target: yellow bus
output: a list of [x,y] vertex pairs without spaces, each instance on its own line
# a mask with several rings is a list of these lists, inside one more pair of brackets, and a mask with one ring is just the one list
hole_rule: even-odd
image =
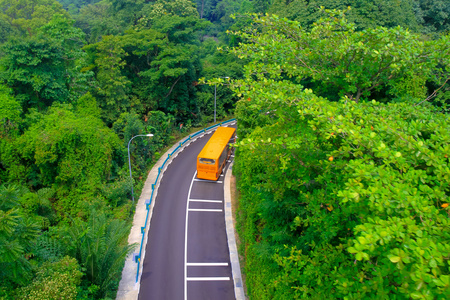
[[227,127],[218,127],[214,134],[211,137],[199,154],[197,158],[197,176],[199,179],[214,180],[218,180],[222,172],[225,165],[231,154],[231,150],[230,143],[235,143],[235,128]]

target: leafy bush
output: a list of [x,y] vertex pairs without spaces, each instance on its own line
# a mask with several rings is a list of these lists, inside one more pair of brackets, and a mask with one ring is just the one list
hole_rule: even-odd
[[29,285],[19,291],[20,299],[38,300],[59,299],[76,299],[77,293],[77,285],[79,285],[81,281],[82,273],[76,259],[67,256],[56,262],[49,262],[42,265],[36,275],[31,285]]
[[[387,103],[344,97],[335,103],[317,96],[312,90],[305,89],[294,80],[285,79],[297,67],[288,54],[278,49],[282,44],[268,42],[267,36],[259,36],[255,30],[255,38],[235,51],[252,60],[247,66],[247,78],[233,82],[234,90],[242,96],[237,112],[239,143],[237,147],[235,171],[241,196],[238,215],[239,229],[243,242],[249,295],[253,299],[293,299],[297,298],[332,299],[390,298],[395,299],[446,299],[450,297],[450,242],[449,225],[450,166],[450,118],[429,103],[405,94],[402,101]],[[272,29],[270,36],[278,29],[289,27],[291,36],[297,36],[291,23],[270,17],[261,19]],[[309,71],[320,72],[325,63]],[[334,19],[339,24],[346,21]]]

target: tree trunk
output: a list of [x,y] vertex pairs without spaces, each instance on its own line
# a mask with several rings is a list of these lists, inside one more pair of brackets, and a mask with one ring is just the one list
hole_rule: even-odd
[[202,2],[200,16],[201,20],[203,18],[204,4],[204,0],[202,0]]

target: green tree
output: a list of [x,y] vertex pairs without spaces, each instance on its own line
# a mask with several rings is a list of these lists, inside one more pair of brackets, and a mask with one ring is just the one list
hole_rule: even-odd
[[424,33],[434,35],[437,33],[442,33],[449,32],[450,28],[450,5],[447,1],[439,0],[435,1],[425,0],[415,0],[416,12],[416,18],[418,19],[418,23],[422,26]]
[[[294,299],[298,298],[325,299],[358,299],[375,297],[406,299],[444,299],[449,297],[449,271],[450,237],[448,233],[449,154],[450,148],[449,117],[436,107],[410,94],[411,90],[397,91],[396,97],[403,97],[402,101],[394,101],[384,104],[377,101],[352,101],[345,94],[337,102],[325,99],[299,84],[301,76],[289,78],[290,70],[304,67],[309,60],[310,49],[297,47],[306,51],[304,56],[296,55],[301,64],[295,65],[289,54],[296,49],[283,42],[290,37],[297,39],[309,34],[296,24],[273,16],[261,19],[262,28],[251,31],[236,53],[247,60],[243,80],[232,81],[231,87],[241,98],[237,105],[236,116],[239,121],[235,171],[240,194],[238,220],[238,229],[243,242],[242,250],[245,255],[245,268],[250,299]],[[429,54],[434,65],[429,67],[427,75],[441,72],[444,68],[437,62],[447,57],[444,38],[433,44],[438,50]],[[346,23],[337,17],[336,23],[341,25],[331,35],[346,31]],[[269,26],[272,37],[282,36],[281,40],[266,38],[264,32],[265,26]],[[314,33],[326,33],[319,23],[310,30]],[[328,40],[328,34],[314,36],[318,39]],[[333,46],[338,54],[342,44],[337,43]],[[409,51],[399,44],[396,51]],[[389,31],[378,27],[379,32]],[[370,60],[366,68],[370,70]]]
[[175,15],[165,15],[155,20],[138,24],[134,30],[129,30],[123,35],[119,37],[107,36],[100,42],[86,47],[93,62],[94,70],[99,85],[98,89],[93,91],[104,112],[106,121],[110,124],[122,113],[132,111],[144,114],[149,111],[160,110],[173,115],[180,120],[188,119],[192,116],[191,112],[196,113],[196,103],[195,95],[196,89],[194,82],[198,79],[201,68],[198,53],[200,41],[195,33],[206,25],[196,17],[182,17]]
[[70,18],[68,14],[56,0],[0,0],[0,7],[2,7],[3,12],[9,19],[10,24],[24,34],[33,35],[36,29],[48,23],[55,14],[61,14],[68,18]]
[[39,33],[57,42],[59,47],[64,50],[61,58],[64,66],[66,86],[68,90],[71,103],[87,92],[90,80],[92,79],[92,73],[86,71],[87,64],[86,61],[86,54],[82,49],[85,37],[84,33],[78,28],[74,27],[74,20],[66,18],[64,15],[54,15],[52,19],[45,25],[38,29]]
[[100,2],[82,7],[80,10],[80,13],[75,16],[76,23],[75,24],[78,28],[82,29],[86,35],[86,39],[88,43],[95,43],[100,41],[103,35],[116,35],[122,32],[125,25],[121,20],[114,19],[111,12],[111,3],[107,1],[100,1]]
[[17,132],[18,126],[21,120],[20,119],[22,111],[20,104],[11,94],[10,90],[6,87],[2,85],[0,88],[0,116],[3,116],[0,120],[1,124],[0,135],[2,139],[8,137],[6,136],[12,135],[12,132]]
[[[320,95],[336,99],[344,95],[357,102],[362,98],[375,97],[381,100],[390,94],[399,97],[406,94],[418,98],[425,98],[427,91],[425,87],[426,80],[432,80],[434,70],[440,69],[435,52],[443,47],[448,39],[444,37],[438,41],[422,41],[419,36],[399,27],[391,29],[380,27],[356,32],[354,24],[347,22],[342,12],[330,11],[335,17],[320,20],[310,31],[301,28],[298,23],[275,17],[255,18],[255,22],[263,27],[263,32],[251,31],[239,35],[250,42],[234,50],[239,57],[252,59],[246,70],[247,74],[251,73],[260,78],[269,77],[264,74],[268,72],[273,79],[289,78],[312,88]],[[437,55],[443,58],[448,51],[444,49],[444,55]],[[448,67],[448,61],[443,63]]]
[[76,14],[78,13],[80,9],[88,5],[95,4],[101,1],[102,0],[58,0],[58,2],[60,2],[66,10],[68,10],[71,15]]
[[98,85],[97,89],[94,91],[100,107],[103,111],[102,117],[108,125],[115,121],[121,113],[127,111],[131,106],[129,93],[130,91],[130,82],[128,78],[121,73],[126,63],[123,59],[127,54],[121,46],[120,37],[112,36],[104,36],[101,42],[86,46],[85,49],[93,61],[95,68],[94,70]]
[[9,160],[5,162],[11,179],[25,180],[35,188],[44,187],[54,187],[57,199],[54,204],[54,208],[60,213],[64,212],[70,214],[87,213],[87,208],[93,197],[98,194],[100,188],[112,175],[112,167],[116,159],[120,163],[122,150],[120,140],[100,119],[90,116],[78,115],[67,108],[60,106],[53,106],[40,120],[27,129],[23,135],[14,142],[12,152],[9,156]]
[[274,0],[268,11],[270,13],[293,20],[297,21],[303,26],[308,27],[312,27],[316,21],[326,15],[320,8],[345,10],[347,7],[351,7],[351,11],[347,14],[350,21],[354,22],[359,30],[363,30],[369,28],[375,28],[376,26],[391,27],[401,26],[410,29],[416,33],[419,29],[414,12],[415,4],[415,0],[403,0],[399,1],[393,0],[363,0],[341,1],[319,0],[308,1],[304,0],[295,0],[291,1],[279,0]]
[[88,78],[92,74],[81,71],[84,65],[84,54],[81,49],[83,36],[81,31],[73,27],[73,22],[61,15],[54,15],[51,21],[37,30],[37,34],[30,37],[14,39],[4,44],[2,49],[5,53],[1,62],[3,69],[0,75],[9,87],[13,88],[16,99],[20,101],[25,113],[31,108],[45,109],[54,102],[62,103],[72,101],[86,91]]
[[10,185],[0,184],[0,276],[1,280],[0,289],[0,297],[6,291],[25,284],[31,277],[32,268],[28,258],[31,249],[38,236],[39,230],[38,225],[34,223],[34,220],[23,213],[20,208],[20,199],[26,191],[17,185]]
[[0,13],[0,42],[1,44],[5,42],[12,36],[17,35],[17,30],[13,27],[9,21],[9,17],[6,15],[2,13]]
[[110,291],[118,285],[125,258],[136,245],[128,245],[126,242],[130,227],[123,221],[117,220],[108,220],[107,216],[103,213],[92,211],[87,222],[76,219],[72,225],[68,230],[73,254],[77,259],[79,263],[85,270],[85,276],[91,285],[95,285],[99,287],[96,297],[101,298],[107,296],[111,296]]
[[4,70],[1,75],[3,80],[14,90],[16,99],[20,101],[25,112],[32,107],[43,109],[51,105],[54,101],[61,102],[65,102],[68,98],[69,94],[65,82],[65,70],[61,60],[63,54],[62,50],[56,42],[45,37],[33,37],[23,39],[16,39],[4,44],[3,50],[7,54],[2,57],[2,63]]

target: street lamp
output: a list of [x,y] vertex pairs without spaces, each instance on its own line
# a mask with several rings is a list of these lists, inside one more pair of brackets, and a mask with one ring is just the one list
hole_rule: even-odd
[[128,155],[129,169],[131,182],[132,200],[134,204],[134,198],[133,183],[131,167],[130,154],[130,144],[133,139],[140,136],[146,136],[151,137],[154,135],[152,134],[148,134],[144,135],[138,135],[134,136],[129,140],[128,145]]
[[[217,84],[215,84],[215,88],[214,99],[214,123],[216,123],[216,90],[217,90],[216,88]],[[229,77],[218,77],[220,78],[229,79]]]

